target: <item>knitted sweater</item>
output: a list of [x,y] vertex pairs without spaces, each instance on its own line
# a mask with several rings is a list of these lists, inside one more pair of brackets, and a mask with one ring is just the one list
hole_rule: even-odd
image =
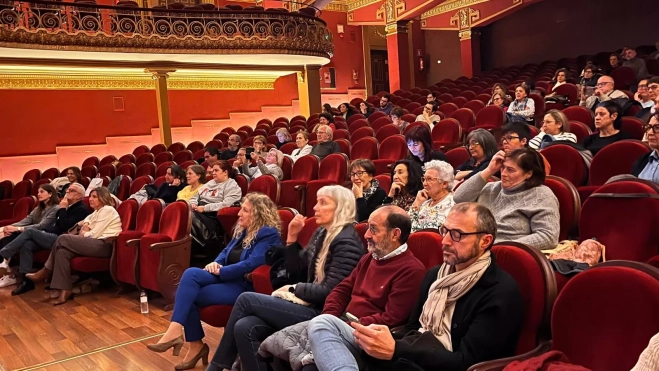
[[12,224],[12,226],[19,227],[23,227],[27,229],[33,228],[41,230],[45,229],[55,222],[56,216],[59,209],[59,205],[53,205],[42,210],[41,215],[37,217],[37,210],[38,206],[31,211],[30,214],[20,221]]
[[495,242],[512,241],[522,243],[540,250],[551,249],[557,247],[560,228],[559,220],[559,207],[558,200],[550,189],[543,185],[527,189],[519,186],[511,190],[504,190],[499,182],[488,182],[482,179],[480,172],[463,183],[454,193],[453,198],[456,203],[476,201],[488,207],[492,212],[497,222],[497,234]]
[[197,205],[204,206],[204,212],[216,212],[223,208],[228,207],[240,200],[242,196],[242,192],[240,187],[234,179],[228,179],[221,183],[217,183],[214,179],[208,182],[199,188],[198,194],[190,199],[189,202],[192,205]]

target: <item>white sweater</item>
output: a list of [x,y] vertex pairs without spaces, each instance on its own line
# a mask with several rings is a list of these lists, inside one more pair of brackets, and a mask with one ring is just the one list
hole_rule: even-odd
[[98,239],[102,239],[110,237],[117,237],[122,231],[122,224],[118,213],[114,207],[106,205],[86,217],[82,223],[88,223],[89,225],[90,231],[84,233],[83,237],[90,237]]
[[542,132],[541,131],[538,135],[531,139],[529,143],[529,147],[538,150],[542,143],[543,138],[548,135],[553,138],[553,141],[568,141],[573,143],[577,143],[577,138],[575,134],[567,132],[562,132],[556,135],[552,135]]

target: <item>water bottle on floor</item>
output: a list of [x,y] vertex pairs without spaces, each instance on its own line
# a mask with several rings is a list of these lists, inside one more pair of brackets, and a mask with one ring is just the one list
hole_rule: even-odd
[[146,293],[143,289],[143,291],[141,291],[140,300],[140,306],[141,312],[142,314],[146,314],[149,313],[148,300],[148,298]]

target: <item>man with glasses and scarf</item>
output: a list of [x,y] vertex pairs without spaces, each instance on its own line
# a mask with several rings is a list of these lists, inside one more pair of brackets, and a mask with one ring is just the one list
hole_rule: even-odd
[[402,330],[392,334],[388,326],[371,324],[365,326],[357,322],[349,323],[354,329],[355,342],[360,351],[326,354],[322,357],[333,357],[333,369],[350,370],[435,370],[450,371],[465,370],[477,363],[514,355],[524,316],[524,306],[519,288],[515,280],[498,266],[490,249],[496,237],[497,224],[492,213],[486,207],[476,203],[464,203],[453,206],[439,232],[443,237],[443,265],[430,269],[421,285],[420,297],[413,310],[408,323]]
[[613,78],[605,75],[600,77],[596,85],[596,89],[594,95],[587,98],[582,95],[580,105],[588,108],[594,111],[594,107],[599,103],[607,100],[619,98],[624,98],[628,99],[627,94],[619,90],[614,90],[615,83]]

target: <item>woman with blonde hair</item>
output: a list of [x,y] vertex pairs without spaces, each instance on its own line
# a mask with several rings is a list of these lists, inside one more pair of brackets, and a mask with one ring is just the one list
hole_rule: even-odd
[[206,182],[206,170],[200,165],[192,165],[187,168],[186,175],[186,179],[188,185],[178,192],[177,196],[177,200],[181,200],[188,201],[193,197],[197,195],[199,190]]
[[265,263],[266,252],[272,247],[281,245],[280,233],[281,229],[281,220],[277,211],[277,207],[266,195],[259,193],[250,193],[244,198],[233,233],[233,238],[216,259],[204,268],[189,268],[184,272],[177,290],[176,299],[171,321],[167,330],[158,342],[147,346],[149,350],[161,353],[173,348],[173,354],[177,357],[185,341],[189,342],[189,349],[182,363],[175,366],[176,370],[193,369],[201,358],[204,365],[208,364],[209,346],[201,341],[204,336],[199,313],[199,307],[214,305],[233,305],[240,294],[255,290],[252,284],[243,277]]
[[249,163],[242,164],[241,172],[248,176],[252,180],[253,180],[264,174],[274,175],[278,180],[283,180],[283,171],[281,168],[284,156],[282,152],[273,148],[267,152],[265,159],[265,164],[261,157],[254,152],[251,153],[252,160],[256,160],[257,167],[249,167]]
[[283,145],[292,141],[292,137],[287,128],[281,128],[276,131],[276,135],[278,139],[278,141],[276,144],[277,149],[280,149]]
[[353,226],[356,210],[354,196],[350,190],[338,185],[322,187],[317,194],[317,202],[314,208],[316,222],[319,226],[304,249],[298,241],[298,237],[303,228],[306,218],[298,214],[289,224],[287,238],[287,246],[283,249],[284,263],[291,285],[286,285],[276,290],[272,296],[254,293],[244,293],[236,301],[219,346],[208,369],[215,370],[230,369],[239,353],[243,370],[267,370],[267,364],[257,358],[257,352],[261,341],[274,332],[294,324],[308,320],[320,314],[326,299],[332,289],[350,274],[364,254],[364,247]]
[[529,147],[538,150],[544,147],[545,143],[556,141],[566,141],[576,143],[577,139],[576,135],[570,132],[569,131],[569,122],[565,114],[561,111],[553,109],[554,110],[547,111],[544,117],[542,126],[540,129],[540,133],[529,141]]

